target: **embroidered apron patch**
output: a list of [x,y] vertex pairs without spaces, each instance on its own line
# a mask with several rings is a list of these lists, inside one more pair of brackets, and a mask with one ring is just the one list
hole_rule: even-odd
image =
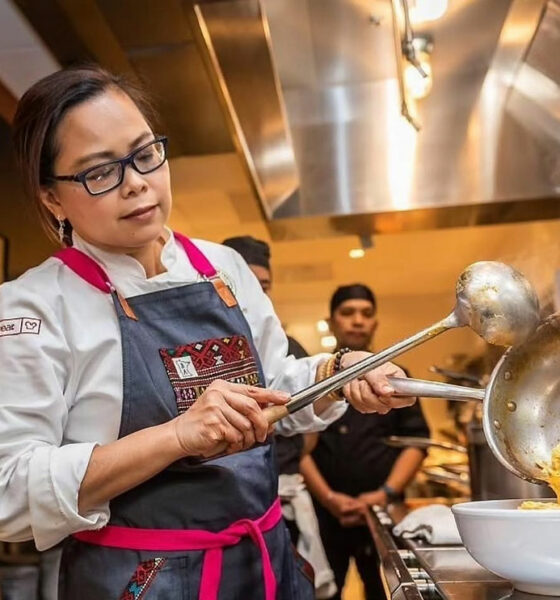
[[243,336],[230,336],[232,337],[210,339],[170,349],[159,349],[169,379],[175,393],[179,415],[187,410],[215,379],[220,379],[235,383],[255,386],[260,384],[257,365],[247,338]]
[[129,582],[120,597],[120,600],[141,600],[145,595],[149,588],[152,584],[158,572],[164,565],[167,559],[165,558],[157,558],[145,561],[139,564]]

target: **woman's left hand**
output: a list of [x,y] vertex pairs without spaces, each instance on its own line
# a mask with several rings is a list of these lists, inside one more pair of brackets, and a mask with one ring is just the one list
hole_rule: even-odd
[[[342,390],[345,397],[356,410],[362,413],[376,413],[385,414],[394,408],[400,408],[413,405],[417,399],[412,397],[393,397],[395,391],[387,379],[388,376],[401,377],[406,377],[404,371],[392,363],[387,363],[370,371],[365,375],[346,384]],[[343,355],[341,362],[341,368],[346,368],[370,356],[368,352],[355,351]]]

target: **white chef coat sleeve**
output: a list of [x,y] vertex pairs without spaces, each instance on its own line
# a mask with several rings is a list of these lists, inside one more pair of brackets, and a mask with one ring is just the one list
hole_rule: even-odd
[[[238,253],[231,250],[236,269],[237,279],[235,292],[241,307],[250,326],[256,348],[262,363],[267,387],[286,391],[292,394],[301,390],[314,383],[318,364],[330,356],[327,353],[299,359],[287,355],[288,349],[288,340],[280,322],[267,295],[263,292],[258,280]],[[315,414],[313,406],[309,406],[281,420],[276,426],[277,432],[283,435],[292,435],[303,432],[320,431],[326,428],[329,424],[342,416],[347,408],[346,402],[335,402],[319,416]]]
[[108,506],[103,506],[83,516],[78,513],[77,503],[79,489],[90,459],[95,443],[74,443],[63,445],[65,425],[71,405],[71,388],[72,355],[61,329],[60,322],[46,302],[26,288],[25,278],[0,286],[0,541],[22,541],[34,538],[38,550],[48,549],[75,531],[99,528],[107,522],[109,514]]

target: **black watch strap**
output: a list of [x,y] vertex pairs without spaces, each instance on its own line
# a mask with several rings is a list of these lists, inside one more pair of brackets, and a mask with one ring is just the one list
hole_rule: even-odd
[[400,499],[402,495],[393,488],[387,484],[383,484],[380,489],[382,489],[386,494],[389,501],[395,501]]

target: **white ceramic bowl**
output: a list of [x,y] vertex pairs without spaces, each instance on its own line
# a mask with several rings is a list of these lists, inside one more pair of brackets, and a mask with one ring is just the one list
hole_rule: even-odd
[[477,562],[499,576],[510,581],[516,589],[533,594],[548,595],[560,595],[560,510],[528,511],[516,510],[523,500],[494,500],[488,501],[470,502],[454,505],[452,509],[462,541],[468,551]]

